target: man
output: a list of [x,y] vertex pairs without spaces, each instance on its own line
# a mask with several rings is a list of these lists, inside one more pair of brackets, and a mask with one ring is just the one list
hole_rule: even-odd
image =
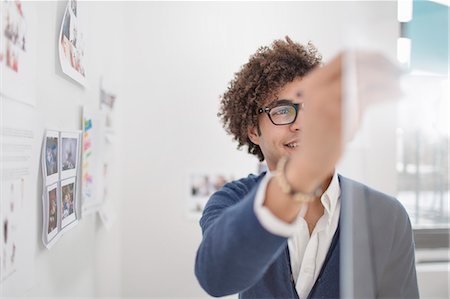
[[376,235],[382,235],[385,241],[373,246],[390,249],[375,251],[373,260],[377,263],[373,282],[376,297],[414,298],[418,296],[414,259],[414,248],[409,218],[400,203],[394,199],[336,174],[335,166],[342,152],[341,121],[341,84],[342,56],[338,57],[323,67],[319,67],[321,59],[313,45],[301,46],[286,37],[286,41],[277,39],[270,47],[261,47],[235,76],[222,98],[220,115],[227,130],[241,146],[247,146],[249,152],[266,161],[269,171],[258,176],[250,175],[246,178],[227,184],[209,199],[200,222],[204,236],[197,253],[195,272],[200,284],[210,295],[221,296],[239,293],[241,298],[336,298],[340,296],[339,282],[340,216],[342,193],[348,194],[348,190],[362,190],[368,207],[376,212],[370,225]]

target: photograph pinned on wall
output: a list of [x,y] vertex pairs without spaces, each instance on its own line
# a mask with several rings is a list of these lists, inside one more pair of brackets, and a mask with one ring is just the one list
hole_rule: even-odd
[[113,89],[114,84],[112,80],[107,78],[105,75],[100,78],[100,110],[105,112],[106,114],[105,127],[112,130],[114,127],[114,107],[116,102],[117,96]]
[[61,132],[61,161],[60,165],[61,169],[61,179],[66,179],[64,178],[72,177],[77,175],[79,161],[80,147],[80,132]]
[[42,237],[44,245],[49,248],[58,240],[62,232],[77,223],[78,219],[76,211],[76,183],[79,176],[79,163],[81,131],[63,131],[47,130],[44,137],[44,141],[42,153],[43,192],[42,196],[43,204],[43,224]]
[[20,54],[27,51],[27,34],[26,29],[27,26],[25,17],[23,13],[22,5],[22,1],[2,1],[3,13],[5,17],[4,20],[4,28],[2,28],[6,50],[5,61],[8,68],[17,73],[19,71],[20,59]]
[[111,188],[113,185],[111,174],[114,168],[115,142],[116,137],[115,132],[115,106],[117,98],[115,87],[118,86],[118,82],[113,79],[117,79],[109,72],[100,77],[99,94],[100,111],[104,113],[104,134],[103,151],[101,173],[103,184],[103,190],[98,190],[102,199],[102,204],[99,210],[99,215],[102,222],[107,229],[111,228],[115,218],[116,218],[114,204],[111,197]]
[[61,182],[60,204],[61,220],[61,229],[72,227],[73,225],[77,223],[76,200],[76,178],[75,177],[62,181]]
[[1,215],[2,225],[0,233],[0,241],[1,239],[0,248],[1,248],[0,252],[1,256],[0,261],[0,282],[2,282],[9,278],[17,269],[17,261],[18,251],[20,251],[20,246],[18,241],[18,237],[20,224],[19,214],[23,204],[24,188],[24,179],[16,179],[14,180],[2,181],[1,196],[2,200],[1,203]]
[[208,200],[212,194],[219,190],[227,183],[233,180],[233,176],[218,175],[206,174],[191,174],[189,177],[189,182],[188,187],[189,187],[187,199],[186,204],[186,208],[187,218],[196,220],[200,218],[203,212],[205,206]]
[[75,0],[69,0],[66,7],[60,30],[58,46],[59,57],[62,71],[77,82],[84,86],[86,85],[85,66],[85,57],[84,32],[83,28],[84,22],[83,16],[82,3]]
[[42,164],[44,176],[44,184],[47,185],[57,182],[59,179],[59,131],[54,131],[48,130],[46,132],[44,144],[44,152]]
[[75,17],[77,16],[77,1],[75,0],[71,0],[73,1],[69,1],[70,5],[70,8],[72,12]]
[[35,239],[40,238],[36,225],[37,218],[40,217],[36,211],[36,195],[39,176],[39,170],[41,163],[41,158],[35,151],[42,150],[44,141],[40,127],[40,115],[32,105],[25,105],[20,101],[3,100],[4,96],[0,96],[0,181],[0,294],[5,296],[19,294],[21,290],[31,289],[34,281],[32,275],[35,265],[35,255],[38,244]]
[[48,204],[49,202],[48,211],[48,229],[47,233],[50,235],[57,229],[58,223],[57,210],[58,212],[57,205],[57,188],[52,188],[48,193]]
[[43,218],[43,231],[42,237],[44,245],[49,248],[56,242],[59,237],[59,231],[58,227],[60,216],[58,205],[59,199],[58,201],[59,196],[58,183],[53,183],[55,184],[50,185],[45,188],[45,192],[43,196],[43,211],[44,209]]
[[[35,94],[36,86],[34,78],[36,62],[36,44],[34,31],[36,27],[36,13],[31,9],[30,4],[26,1],[6,1],[0,0],[0,22],[1,26],[0,41],[0,68],[2,88],[0,89],[0,93],[11,99],[20,101],[33,106],[35,105]],[[27,89],[22,87],[27,85]]]

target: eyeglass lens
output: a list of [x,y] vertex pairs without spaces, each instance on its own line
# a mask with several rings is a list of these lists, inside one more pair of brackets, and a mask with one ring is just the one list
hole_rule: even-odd
[[296,110],[294,106],[288,105],[282,105],[274,107],[270,111],[270,117],[274,124],[275,124],[279,125],[292,123],[295,119],[296,115]]

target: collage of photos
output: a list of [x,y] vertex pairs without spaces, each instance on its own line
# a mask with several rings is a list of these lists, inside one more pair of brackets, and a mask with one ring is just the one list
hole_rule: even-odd
[[214,193],[219,190],[227,183],[233,180],[233,176],[218,175],[204,174],[191,174],[189,178],[189,188],[186,205],[186,209],[187,217],[190,219],[196,220],[200,218],[203,212],[205,206],[210,196]]
[[0,61],[5,60],[6,66],[15,72],[18,72],[20,64],[20,57],[22,52],[26,52],[27,48],[26,22],[22,8],[22,4],[21,1],[5,1],[1,5],[5,7],[2,12],[4,21],[2,32],[4,39],[4,49],[2,49],[2,55],[0,55]]
[[83,30],[81,29],[80,12],[80,3],[75,0],[69,0],[68,3],[61,26],[59,42],[59,56],[62,69],[64,73],[82,85],[85,86],[86,81],[84,63],[84,43]]
[[68,132],[52,131],[48,130],[45,135],[44,140],[44,144],[42,153],[43,185],[44,192],[43,197],[43,243],[49,249],[63,233],[78,223],[78,217],[76,209],[77,195],[76,193],[77,187],[81,140],[80,131]]
[[[33,33],[36,22],[36,14],[32,10],[29,3],[26,1],[0,0],[0,71],[2,79],[2,86],[0,93],[12,99],[26,103],[35,106],[35,97],[34,93],[35,86],[34,79],[36,59],[36,45]],[[26,85],[28,88],[21,88]]]

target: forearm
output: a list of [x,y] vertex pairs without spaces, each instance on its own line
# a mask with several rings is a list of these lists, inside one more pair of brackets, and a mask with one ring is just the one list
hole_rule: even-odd
[[[320,204],[319,195],[315,194],[315,198],[310,198],[309,203],[301,202],[296,201],[292,196],[287,194],[282,190],[279,179],[279,177],[274,177],[268,183],[264,204],[277,218],[287,223],[293,223],[298,217],[300,211],[309,209],[318,210]],[[297,157],[293,159],[291,158],[283,170],[276,170],[283,172],[284,180],[294,191],[306,194],[312,194],[318,191],[327,189],[333,173],[331,172],[325,180],[313,171],[315,170],[310,167],[312,162],[304,163]],[[305,205],[308,205],[308,209],[305,209]],[[280,174],[275,175],[279,176]]]
[[286,238],[274,235],[263,228],[255,215],[253,207],[254,191],[237,204],[226,209],[204,232],[203,240],[197,253],[195,269],[196,275],[203,288],[210,294],[216,296],[222,296],[240,292],[257,282],[262,276],[269,266],[285,247],[286,243]]

